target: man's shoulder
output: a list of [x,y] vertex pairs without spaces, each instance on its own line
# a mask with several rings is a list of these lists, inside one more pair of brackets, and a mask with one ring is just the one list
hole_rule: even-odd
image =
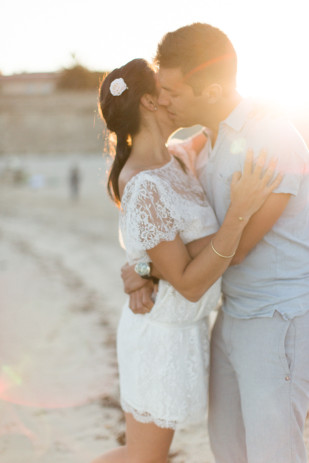
[[279,105],[265,101],[261,100],[251,100],[247,102],[248,108],[246,120],[246,124],[259,125],[266,125],[272,129],[279,127],[288,127],[293,128],[292,124],[283,108]]
[[305,157],[309,156],[308,147],[297,129],[285,111],[278,105],[266,102],[254,101],[256,102],[251,103],[251,109],[248,113],[243,129],[247,137],[258,138],[267,144],[278,146],[285,150],[297,152],[304,155]]
[[251,137],[253,138],[257,137],[267,139],[268,134],[272,134],[274,138],[278,132],[281,136],[285,133],[295,132],[295,129],[282,108],[278,105],[265,100],[250,98],[243,98],[240,102],[223,122],[221,123],[231,129],[230,134],[234,134],[245,138]]

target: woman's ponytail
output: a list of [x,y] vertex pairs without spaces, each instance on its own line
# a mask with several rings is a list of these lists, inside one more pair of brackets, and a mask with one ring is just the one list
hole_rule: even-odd
[[121,204],[120,203],[120,199],[119,186],[118,181],[120,173],[126,162],[130,154],[131,148],[128,142],[129,134],[117,133],[117,141],[115,157],[109,174],[107,188],[110,196],[117,205]]
[[127,161],[131,151],[131,142],[133,138],[138,132],[140,128],[140,103],[141,97],[146,94],[156,95],[157,91],[154,71],[146,61],[142,59],[136,59],[131,61],[122,67],[114,70],[105,77],[100,87],[99,96],[99,111],[109,130],[117,135],[117,140],[115,156],[109,175],[107,187],[109,195],[119,207],[120,199],[118,180],[121,171]]

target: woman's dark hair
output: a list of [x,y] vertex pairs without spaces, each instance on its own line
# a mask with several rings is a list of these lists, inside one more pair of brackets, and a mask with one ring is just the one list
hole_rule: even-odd
[[[107,188],[109,194],[116,204],[119,205],[120,199],[118,180],[120,173],[130,154],[132,137],[138,133],[140,126],[140,103],[141,97],[145,94],[155,95],[157,91],[154,71],[146,61],[142,59],[134,59],[125,65],[112,71],[103,81],[100,87],[99,94],[99,111],[106,123],[108,129],[116,134],[117,138],[116,151],[114,159],[109,175]],[[115,96],[111,93],[110,88],[111,84],[114,80],[119,78],[123,79],[127,87],[119,96]]]
[[211,83],[216,82],[225,82],[234,85],[236,81],[237,61],[236,53],[230,40],[221,30],[205,23],[194,23],[166,34],[158,45],[155,61],[161,68],[180,68],[186,81],[192,87],[195,94],[199,96],[204,86],[206,80]]

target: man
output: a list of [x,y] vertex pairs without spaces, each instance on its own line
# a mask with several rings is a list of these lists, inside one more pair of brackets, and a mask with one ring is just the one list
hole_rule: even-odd
[[158,46],[156,59],[159,66],[159,77],[161,88],[159,103],[165,106],[174,122],[183,127],[200,124],[206,127],[209,140],[202,156],[198,159],[197,172],[211,204],[221,225],[229,204],[230,181],[233,172],[241,169],[248,147],[258,154],[263,147],[268,155],[278,157],[278,169],[284,173],[284,180],[247,225],[232,265],[223,276],[223,306],[212,332],[209,411],[209,429],[211,444],[217,463],[306,463],[306,453],[302,435],[309,402],[309,152],[295,129],[282,117],[263,109],[254,102],[242,99],[236,90],[236,77],[237,59],[232,44],[223,32],[209,25],[196,23],[167,34]]

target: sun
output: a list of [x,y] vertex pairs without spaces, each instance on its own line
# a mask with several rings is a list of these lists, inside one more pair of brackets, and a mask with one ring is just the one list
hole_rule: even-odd
[[[297,15],[297,22],[290,17],[290,9],[281,8],[279,18],[278,3],[269,1],[266,16],[264,11],[255,11],[254,23],[248,32],[248,36],[244,36],[244,29],[240,30],[239,34],[235,32],[233,41],[238,57],[238,89],[243,96],[256,96],[275,101],[288,108],[309,105],[309,63],[308,54],[309,32],[307,21],[309,14],[309,2],[302,3],[302,14]],[[260,31],[257,35],[256,24],[260,25]],[[275,21],[275,17],[280,20]]]

